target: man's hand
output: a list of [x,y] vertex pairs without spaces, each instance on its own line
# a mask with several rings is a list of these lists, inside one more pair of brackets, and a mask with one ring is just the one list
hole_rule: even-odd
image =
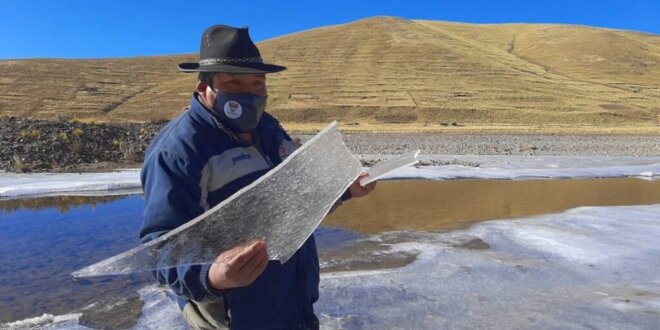
[[265,269],[268,263],[269,258],[265,241],[259,241],[247,246],[238,246],[219,255],[211,266],[208,275],[209,284],[215,289],[220,290],[238,287],[243,287],[252,283]]
[[349,188],[352,197],[361,197],[365,196],[375,189],[376,183],[376,181],[370,183],[365,186],[361,186],[359,182],[361,178],[368,176],[368,174],[364,172],[360,174],[360,176],[355,180],[357,181],[353,182]]

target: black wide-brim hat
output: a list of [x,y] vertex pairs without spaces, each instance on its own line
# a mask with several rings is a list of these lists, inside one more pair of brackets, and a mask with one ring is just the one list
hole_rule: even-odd
[[182,63],[178,66],[180,71],[187,72],[213,72],[236,73],[274,73],[286,70],[286,67],[272,64],[263,63],[260,52],[249,36],[248,28],[236,28],[224,25],[218,25],[209,27],[205,30],[202,36],[200,51],[200,59],[198,63]]

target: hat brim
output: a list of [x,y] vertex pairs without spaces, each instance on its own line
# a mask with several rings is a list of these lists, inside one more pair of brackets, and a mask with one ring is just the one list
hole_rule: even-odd
[[234,73],[274,73],[283,71],[287,69],[286,67],[277,65],[261,63],[253,63],[238,65],[221,64],[207,65],[201,66],[197,63],[182,63],[178,65],[180,71],[188,73],[199,72],[211,72]]

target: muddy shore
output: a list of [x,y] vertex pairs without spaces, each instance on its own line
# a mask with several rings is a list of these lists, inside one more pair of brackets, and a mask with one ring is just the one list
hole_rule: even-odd
[[[0,170],[10,172],[63,172],[100,171],[122,167],[138,167],[150,142],[164,124],[129,124],[115,125],[74,122],[61,120],[50,121],[13,118],[0,118]],[[523,156],[546,155],[621,156],[660,156],[660,135],[654,135],[534,134],[415,134],[377,133],[363,134],[349,133],[343,135],[347,145],[354,154],[363,156],[368,164],[368,155],[398,154],[415,149],[421,149],[422,154],[477,155],[512,155]],[[293,135],[304,141],[312,136],[307,134]]]

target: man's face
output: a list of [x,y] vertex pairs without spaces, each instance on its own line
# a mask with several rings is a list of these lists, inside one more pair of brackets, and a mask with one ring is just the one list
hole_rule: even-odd
[[203,97],[208,107],[212,107],[213,104],[217,95],[214,90],[218,90],[227,93],[251,93],[262,96],[267,96],[266,79],[265,74],[242,74],[218,73],[213,76],[211,85],[206,85],[198,86],[198,89]]

